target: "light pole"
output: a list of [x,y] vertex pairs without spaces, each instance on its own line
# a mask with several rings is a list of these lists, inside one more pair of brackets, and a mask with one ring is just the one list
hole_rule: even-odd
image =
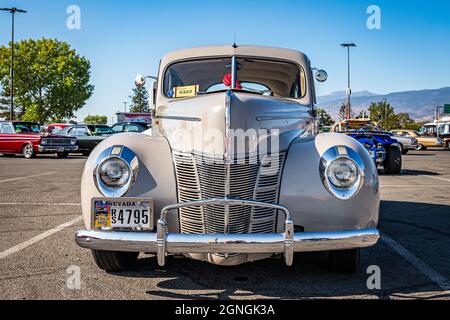
[[347,95],[348,113],[347,115],[350,120],[351,117],[351,96],[352,92],[351,87],[351,81],[350,62],[350,48],[355,47],[357,47],[358,46],[354,43],[344,43],[340,45],[342,46],[341,47],[347,48],[348,58],[348,82]]
[[11,61],[10,72],[11,76],[10,97],[10,120],[13,121],[14,117],[14,41],[15,19],[15,13],[27,13],[27,11],[23,10],[14,7],[12,8],[0,8],[1,11],[9,11],[12,15],[11,42],[12,40],[11,47]]
[[125,108],[123,109],[125,109],[125,113],[127,113],[127,106],[128,102],[123,102]]

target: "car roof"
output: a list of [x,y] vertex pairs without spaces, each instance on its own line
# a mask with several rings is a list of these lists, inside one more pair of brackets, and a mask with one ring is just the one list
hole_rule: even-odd
[[183,49],[171,52],[165,55],[162,60],[161,63],[162,68],[176,61],[188,59],[199,58],[221,57],[226,56],[236,56],[259,57],[273,59],[289,60],[303,66],[304,68],[308,68],[308,57],[303,53],[296,50],[265,46],[247,45],[222,45],[220,46],[206,46]]

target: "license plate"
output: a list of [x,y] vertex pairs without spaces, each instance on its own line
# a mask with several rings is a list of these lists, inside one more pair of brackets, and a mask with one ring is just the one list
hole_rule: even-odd
[[65,149],[64,148],[60,148],[59,147],[58,152],[65,152]]
[[108,199],[102,198],[100,199],[93,199],[92,203],[93,219],[94,217],[93,225],[95,229],[110,230],[134,230],[138,231],[153,230],[153,199],[123,198],[116,198]]

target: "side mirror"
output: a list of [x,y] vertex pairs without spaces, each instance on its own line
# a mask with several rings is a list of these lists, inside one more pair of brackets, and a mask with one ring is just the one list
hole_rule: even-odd
[[141,87],[145,86],[146,82],[146,78],[142,75],[140,73],[135,79],[135,84],[137,87]]
[[315,77],[317,81],[322,83],[326,81],[327,81],[328,77],[328,75],[326,71],[322,70],[318,70],[315,75]]

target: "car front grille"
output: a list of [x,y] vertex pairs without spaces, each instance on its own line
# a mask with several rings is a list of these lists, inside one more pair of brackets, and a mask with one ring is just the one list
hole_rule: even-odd
[[71,144],[71,140],[73,139],[65,138],[46,138],[47,144],[47,145],[52,146],[70,146]]
[[[229,206],[228,226],[226,220],[226,208],[222,206],[206,206],[179,209],[181,233],[190,234],[206,233],[211,234],[274,233],[276,228],[276,210],[268,208],[256,208],[244,206]],[[274,203],[278,202],[281,174],[284,163],[285,153],[263,159],[263,165],[258,157],[248,157],[238,161],[234,161],[230,164],[229,197],[237,199]],[[227,171],[227,165],[222,161],[198,154],[190,154],[175,152],[174,157],[177,179],[179,201],[184,202],[226,197]]]

